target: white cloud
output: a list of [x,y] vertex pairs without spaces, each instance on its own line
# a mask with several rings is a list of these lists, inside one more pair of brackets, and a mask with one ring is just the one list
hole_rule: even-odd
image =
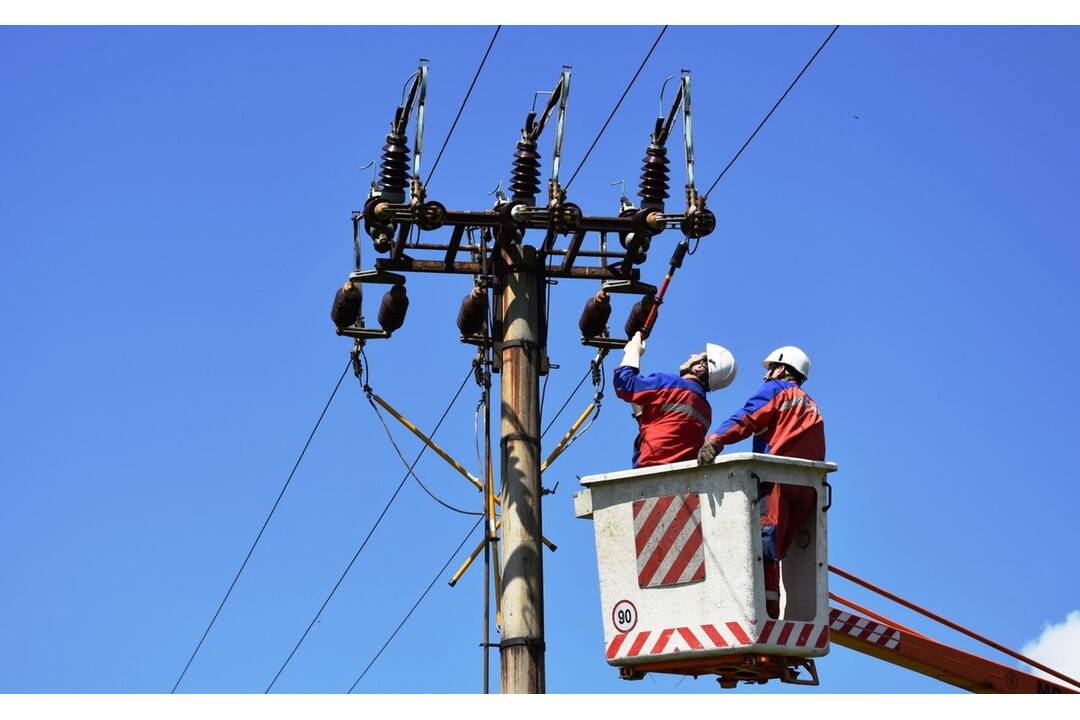
[[[1074,610],[1068,614],[1062,623],[1045,625],[1039,637],[1026,643],[1022,648],[1021,653],[1057,671],[1075,678],[1080,678],[1080,610]],[[1056,682],[1061,681],[1034,668],[1034,673]]]

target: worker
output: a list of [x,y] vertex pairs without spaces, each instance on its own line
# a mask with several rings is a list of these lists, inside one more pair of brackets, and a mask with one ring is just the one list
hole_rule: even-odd
[[[723,447],[754,435],[753,452],[821,461],[825,456],[824,422],[816,404],[802,388],[809,375],[811,363],[805,352],[795,346],[785,346],[772,351],[762,362],[766,370],[765,383],[740,410],[722,423],[708,437],[698,453],[698,465],[711,464]],[[786,554],[797,531],[816,505],[816,494],[812,487],[767,483],[760,488],[766,502],[760,515],[767,611],[772,618],[779,617],[779,564]]]
[[659,373],[643,376],[639,374],[640,360],[646,346],[639,331],[625,344],[623,361],[614,371],[614,386],[617,396],[631,403],[639,425],[639,432],[634,443],[633,468],[645,467],[693,459],[711,423],[711,409],[705,395],[708,391],[720,389],[730,384],[736,375],[735,359],[729,351],[718,345],[707,343],[706,351],[692,355],[679,367],[678,374]]

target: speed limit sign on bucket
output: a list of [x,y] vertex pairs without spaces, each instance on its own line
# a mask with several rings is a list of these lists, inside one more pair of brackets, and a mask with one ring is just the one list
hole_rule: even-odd
[[637,609],[631,601],[627,600],[620,600],[614,606],[612,612],[612,620],[615,627],[619,632],[624,633],[631,631],[636,626],[638,619],[638,614]]

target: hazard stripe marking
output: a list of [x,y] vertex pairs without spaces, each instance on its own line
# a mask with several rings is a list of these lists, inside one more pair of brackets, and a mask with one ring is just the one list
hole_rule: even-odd
[[886,625],[855,616],[833,609],[830,613],[830,628],[834,631],[841,632],[856,638],[891,649],[898,647],[900,643],[900,635],[899,631]]
[[642,631],[637,636],[630,649],[627,654],[628,657],[634,657],[639,654],[647,639],[650,634],[650,631]]
[[692,531],[685,544],[672,563],[670,568],[661,581],[660,585],[667,585],[692,580],[692,575],[683,579],[684,572],[691,561],[695,559],[695,555],[702,545],[703,537],[698,524],[694,524],[694,528],[698,529],[697,533]]
[[607,650],[607,659],[613,659],[617,654],[628,634],[618,634],[612,641]]
[[[705,624],[616,634],[606,649],[607,660],[613,660],[619,657],[629,658],[711,650],[715,648],[737,647],[741,645],[767,645],[823,649],[828,646],[831,632],[836,632],[832,624],[817,624],[800,622],[767,620],[763,625],[756,638],[752,640],[738,620],[727,622],[722,625],[731,635],[727,638],[716,624]],[[893,649],[899,645],[899,631],[871,622],[881,630],[875,643]],[[775,639],[769,641],[770,636],[777,630]],[[712,645],[707,645],[704,638]],[[731,636],[735,639],[733,646]]]
[[[645,562],[643,567],[639,565],[639,586],[643,588],[652,586],[651,580],[665,558],[674,550],[673,546],[678,539],[684,528],[693,516],[692,511],[685,503],[681,503],[677,507],[669,525],[663,533],[657,545]],[[638,559],[640,564],[643,557],[639,555]]]
[[729,622],[725,624],[740,644],[747,645],[751,644],[751,641],[749,637],[737,622]]
[[702,644],[688,627],[681,627],[677,629],[682,637],[693,650],[699,650],[704,649]]
[[708,637],[717,647],[722,648],[727,646],[728,644],[714,626],[710,624],[705,624],[701,627]]
[[653,655],[662,653],[666,645],[674,630],[669,628],[662,630],[657,640],[649,654],[653,654]]
[[633,502],[633,514],[636,526],[644,508],[648,508],[648,514],[636,529],[635,538],[636,549],[639,554],[643,551],[647,542],[674,499],[674,496],[666,496],[658,499],[641,500]]
[[639,587],[644,589],[704,581],[706,572],[700,514],[700,500],[697,493],[633,500],[632,509],[635,531],[635,546]]

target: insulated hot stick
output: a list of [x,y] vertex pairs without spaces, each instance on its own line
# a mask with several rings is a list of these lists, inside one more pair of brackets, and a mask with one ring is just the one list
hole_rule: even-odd
[[648,338],[657,318],[659,306],[663,301],[664,296],[675,272],[681,266],[689,248],[689,240],[685,237],[677,246],[672,256],[668,270],[654,299],[644,324],[640,330],[643,339]]

